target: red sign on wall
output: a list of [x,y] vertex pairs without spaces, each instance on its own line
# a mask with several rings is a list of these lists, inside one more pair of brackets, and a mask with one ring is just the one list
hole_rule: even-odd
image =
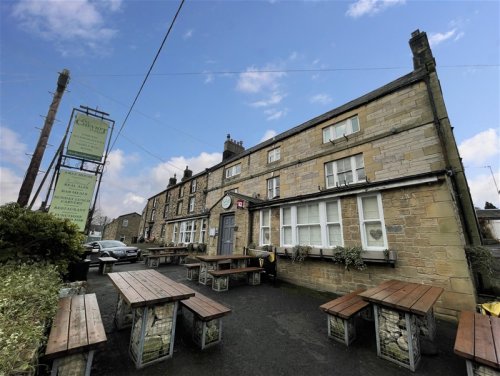
[[245,207],[244,205],[245,201],[241,199],[238,199],[237,202],[237,208],[243,209]]

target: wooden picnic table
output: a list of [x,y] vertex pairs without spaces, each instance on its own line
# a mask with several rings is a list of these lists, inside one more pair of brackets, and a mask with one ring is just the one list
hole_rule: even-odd
[[379,285],[358,294],[359,296],[373,304],[374,310],[378,356],[394,362],[415,371],[420,360],[420,334],[433,341],[435,337],[435,321],[433,311],[433,306],[443,291],[443,288],[434,286],[395,280],[384,281]]
[[468,376],[477,375],[493,375],[500,370],[500,318],[483,315],[470,311],[462,311],[460,316],[454,348],[454,352],[458,355],[465,358]]
[[229,264],[229,268],[242,268],[246,267],[247,260],[254,258],[256,256],[229,254],[231,255],[197,255],[196,257],[200,262],[199,283],[206,285],[213,278],[207,271],[214,270],[219,270],[220,264]]
[[155,247],[147,248],[148,254],[146,260],[146,264],[151,267],[158,267],[160,263],[170,262],[173,260],[180,264],[184,263],[186,258],[188,255],[187,246],[166,246],[162,247]]
[[180,300],[187,299],[195,295],[194,291],[188,287],[169,278],[153,270],[140,270],[127,272],[109,273],[108,276],[119,293],[116,314],[116,321],[119,329],[125,327],[126,321],[125,317],[129,315],[129,310],[132,309],[133,322],[129,350],[132,358],[137,368],[169,358],[173,355],[173,351],[178,304]]

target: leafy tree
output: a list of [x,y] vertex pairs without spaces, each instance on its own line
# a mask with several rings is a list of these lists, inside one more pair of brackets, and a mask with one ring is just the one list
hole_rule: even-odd
[[16,203],[11,203],[0,207],[0,263],[41,263],[54,264],[59,267],[61,273],[65,272],[69,263],[81,260],[84,250],[82,246],[84,237],[79,231],[77,225],[67,220],[62,220],[46,212],[34,211],[21,207]]
[[497,207],[491,203],[490,202],[486,202],[485,205],[484,209],[497,209]]

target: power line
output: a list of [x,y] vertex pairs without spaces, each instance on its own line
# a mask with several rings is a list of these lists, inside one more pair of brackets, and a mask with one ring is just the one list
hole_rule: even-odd
[[111,152],[127,121],[137,101],[152,70],[166,41],[170,33],[183,5],[185,0],[181,0],[181,2],[174,17],[160,46],[146,75],[136,96],[117,134],[109,150]]

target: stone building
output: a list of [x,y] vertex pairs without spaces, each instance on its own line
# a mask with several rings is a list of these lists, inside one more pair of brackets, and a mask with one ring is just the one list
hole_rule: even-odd
[[[209,254],[241,253],[247,245],[271,246],[284,256],[291,253],[296,245],[311,246],[309,256],[302,262],[293,262],[287,257],[279,257],[278,272],[280,279],[315,289],[343,294],[361,287],[370,288],[385,280],[398,279],[420,283],[428,283],[445,288],[434,310],[438,316],[455,319],[461,309],[474,309],[476,301],[473,281],[464,250],[465,245],[481,245],[479,229],[463,168],[445,106],[436,70],[436,65],[426,34],[416,30],[409,41],[415,70],[367,94],[248,149],[228,136],[224,148],[223,162],[196,176],[207,181],[199,209],[192,216],[206,221],[205,239]],[[360,246],[363,250],[363,257],[370,262],[366,270],[346,270],[343,265],[332,263],[334,249]],[[165,222],[175,224],[190,218],[185,209]],[[180,188],[178,184],[166,190],[176,197]]]
[[141,215],[135,212],[122,215],[113,220],[108,224],[104,228],[102,238],[104,240],[119,240],[128,244],[136,243],[139,235],[139,231],[141,220]]

